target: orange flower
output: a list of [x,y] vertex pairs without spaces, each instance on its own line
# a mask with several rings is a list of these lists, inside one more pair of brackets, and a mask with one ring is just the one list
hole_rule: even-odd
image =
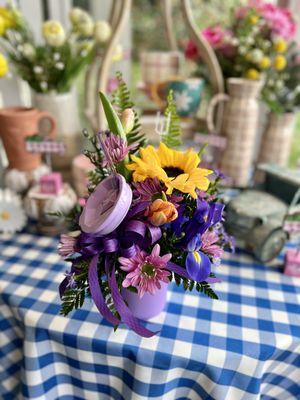
[[150,206],[147,211],[146,215],[151,223],[155,226],[159,226],[165,224],[174,220],[178,217],[178,213],[175,207],[171,202],[160,199],[156,199]]

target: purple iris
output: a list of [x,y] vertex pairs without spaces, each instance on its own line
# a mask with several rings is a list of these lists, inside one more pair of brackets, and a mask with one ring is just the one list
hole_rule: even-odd
[[[181,231],[185,233],[185,237],[183,238],[182,245],[187,246],[192,239],[197,235],[201,235],[210,227],[221,221],[224,205],[220,203],[209,203],[202,199],[197,199],[197,207],[192,218],[187,222],[182,224]],[[178,232],[178,226],[177,229]]]
[[208,278],[211,271],[211,264],[210,260],[207,255],[200,251],[201,245],[201,240],[200,235],[197,235],[189,242],[187,247],[188,253],[185,264],[188,273],[191,279],[196,280],[194,281],[200,282],[204,281]]

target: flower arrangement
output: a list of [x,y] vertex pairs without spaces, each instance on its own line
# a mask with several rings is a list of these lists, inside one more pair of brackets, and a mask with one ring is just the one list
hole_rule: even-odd
[[[286,67],[287,62],[285,57],[285,53],[289,46],[292,39],[296,32],[296,24],[289,10],[261,0],[249,0],[247,5],[240,7],[232,13],[231,21],[228,26],[224,27],[218,25],[208,27],[202,30],[202,34],[215,51],[225,77],[242,77],[255,80],[259,79],[264,75],[275,72],[283,71]],[[196,61],[201,60],[201,55],[193,42],[189,41],[186,46],[185,53],[187,58]]]
[[42,93],[53,91],[61,93],[69,91],[74,80],[88,63],[90,63],[96,52],[101,52],[105,43],[109,40],[111,33],[111,26],[105,21],[94,22],[88,13],[78,8],[74,8],[70,12],[71,29],[67,33],[59,21],[51,20],[44,22],[42,29],[44,44],[40,45],[35,40],[32,32],[28,24],[19,10],[10,5],[6,7],[0,7],[0,43],[7,54],[11,63],[20,77],[26,81],[35,92]]
[[167,97],[169,104],[165,113],[165,127],[161,142],[158,148],[146,144],[146,139],[140,130],[139,120],[126,85],[119,73],[119,86],[114,93],[112,104],[102,92],[100,96],[110,130],[91,136],[85,131],[85,136],[90,139],[93,150],[86,150],[85,154],[96,167],[90,174],[89,195],[83,207],[77,206],[69,218],[72,223],[71,231],[61,236],[58,252],[66,260],[71,262],[71,269],[61,284],[62,314],[66,315],[74,308],[81,307],[86,296],[90,294],[100,313],[116,327],[123,322],[141,336],[151,337],[154,333],[143,327],[125,301],[123,295],[126,290],[134,292],[141,298],[147,293],[155,295],[164,283],[174,281],[188,290],[196,289],[212,298],[218,298],[209,284],[220,281],[215,277],[214,271],[220,263],[224,248],[232,248],[232,240],[226,234],[222,225],[224,206],[218,198],[218,188],[221,178],[219,173],[201,167],[201,154],[191,149],[183,151],[173,148],[179,144],[180,128],[172,96]]

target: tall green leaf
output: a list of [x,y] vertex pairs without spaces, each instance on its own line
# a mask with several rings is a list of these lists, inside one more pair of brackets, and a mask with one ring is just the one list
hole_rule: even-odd
[[181,137],[182,133],[181,129],[180,118],[177,113],[177,111],[173,96],[173,93],[170,89],[167,99],[167,106],[164,114],[165,116],[165,131],[162,137],[162,142],[166,144],[169,147],[174,148],[179,147],[182,143]]
[[106,96],[103,92],[99,92],[99,94],[102,104],[107,121],[110,131],[115,134],[119,136],[123,139],[126,140],[126,135],[123,128],[121,121],[108,98]]

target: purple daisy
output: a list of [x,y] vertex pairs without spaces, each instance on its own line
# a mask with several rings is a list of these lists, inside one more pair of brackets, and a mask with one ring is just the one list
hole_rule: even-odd
[[[154,195],[159,195],[163,192],[166,192],[167,188],[156,178],[152,179],[153,178],[148,178],[143,181],[133,183],[134,188],[133,193],[134,197],[139,201],[147,201],[152,202]],[[183,200],[183,196],[173,195],[166,195],[168,201],[169,201],[175,205]]]
[[115,165],[122,161],[128,155],[129,151],[133,150],[138,146],[136,144],[127,145],[126,141],[124,141],[121,137],[114,134],[107,130],[104,134],[100,131],[99,135],[102,135],[103,139],[102,138],[103,144],[107,150],[110,160],[104,158],[103,163],[103,167],[106,167],[112,163]]
[[126,277],[122,283],[123,287],[133,286],[138,289],[138,294],[140,298],[147,292],[154,294],[156,290],[161,288],[160,282],[170,283],[168,277],[171,273],[167,270],[165,268],[172,256],[170,253],[160,256],[160,247],[157,243],[153,248],[151,254],[148,254],[144,251],[138,251],[134,257],[130,258],[120,257],[119,260],[121,269],[127,272]]
[[75,253],[75,248],[77,240],[78,235],[79,237],[80,231],[76,231],[68,234],[61,234],[60,239],[60,241],[58,245],[58,253],[62,258],[66,258],[74,253]]

